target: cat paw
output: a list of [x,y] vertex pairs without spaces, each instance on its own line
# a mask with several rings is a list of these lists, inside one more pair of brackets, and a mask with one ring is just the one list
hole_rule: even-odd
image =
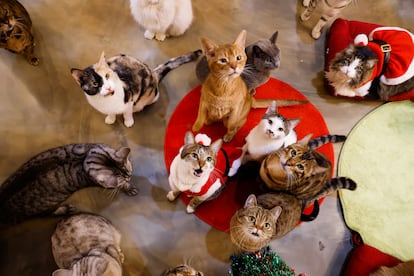
[[310,2],[310,0],[303,0],[302,4],[303,4],[304,7],[308,7]]
[[157,33],[156,35],[155,33],[155,39],[159,41],[164,41],[166,38],[166,34],[161,33]]
[[223,138],[223,141],[227,143],[228,142],[229,142],[233,139],[234,135],[235,134],[225,134]]
[[129,196],[135,196],[139,193],[139,189],[134,185],[130,183],[128,187],[123,190],[124,193]]
[[301,21],[306,21],[310,19],[310,14],[305,10],[300,16]]
[[311,34],[312,36],[315,40],[320,38],[321,34],[321,30],[319,29],[313,29]]
[[168,192],[166,198],[167,196],[167,199],[171,202],[175,200],[176,198],[176,196],[174,192],[173,191],[169,191],[171,192]]
[[155,34],[148,30],[147,29],[144,33],[144,37],[147,39],[152,40],[155,36]]
[[65,205],[63,205],[58,207],[53,213],[53,214],[58,216],[70,214],[73,214],[77,212],[77,208],[73,205],[69,204]]
[[108,124],[114,124],[116,120],[116,116],[114,115],[107,115],[105,119],[105,123]]
[[189,205],[188,205],[186,209],[186,212],[190,214],[195,212],[195,208],[194,208]]
[[134,119],[126,119],[128,120],[124,120],[124,125],[129,128],[130,126],[131,128],[134,124]]

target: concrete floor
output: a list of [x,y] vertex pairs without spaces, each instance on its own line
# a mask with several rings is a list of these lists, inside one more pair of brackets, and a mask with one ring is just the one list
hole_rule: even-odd
[[[347,134],[358,120],[381,103],[346,100],[332,97],[324,91],[322,79],[325,32],[320,40],[314,41],[309,34],[311,27],[317,20],[317,15],[304,24],[298,21],[298,13],[302,11],[301,1],[240,0],[193,0],[195,19],[191,27],[185,35],[162,42],[150,41],[143,38],[143,31],[130,16],[128,0],[109,1],[91,0],[27,0],[21,1],[31,14],[37,43],[36,52],[42,61],[38,67],[31,66],[21,57],[0,49],[0,95],[1,99],[0,118],[0,181],[4,179],[30,157],[46,149],[70,143],[103,142],[115,147],[125,145],[131,147],[134,170],[133,182],[139,184],[140,194],[134,198],[121,194],[113,200],[109,200],[109,194],[97,188],[86,189],[75,194],[71,199],[80,209],[100,213],[113,221],[123,235],[122,245],[126,258],[123,275],[160,275],[164,269],[190,259],[193,265],[208,275],[228,275],[229,256],[236,251],[227,234],[211,227],[193,215],[186,214],[183,203],[171,204],[165,199],[168,183],[163,154],[165,128],[172,112],[183,96],[198,83],[194,73],[194,64],[188,64],[170,73],[162,82],[160,101],[135,116],[135,126],[127,130],[120,122],[112,126],[104,125],[104,116],[89,106],[82,92],[70,75],[70,67],[84,67],[96,62],[102,50],[109,56],[122,52],[137,57],[153,67],[169,58],[200,47],[199,37],[206,36],[220,42],[230,42],[243,29],[247,29],[247,43],[269,37],[275,30],[279,30],[278,44],[282,51],[281,68],[272,76],[288,83],[301,92],[318,108],[324,117],[331,133]],[[297,272],[304,272],[307,276],[339,275],[343,263],[350,248],[350,234],[343,221],[337,197],[331,196],[325,201],[316,220],[302,225],[281,239],[271,243],[271,247]],[[32,220],[0,232],[0,275],[49,275],[56,267],[51,254],[50,238],[56,218]],[[343,12],[342,17],[410,29],[414,24],[414,2],[410,0],[365,0],[354,3]],[[336,158],[341,148],[338,144],[335,148]]]

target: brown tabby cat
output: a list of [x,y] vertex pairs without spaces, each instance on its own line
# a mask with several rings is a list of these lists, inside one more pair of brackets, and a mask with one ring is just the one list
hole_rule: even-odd
[[25,55],[29,63],[33,65],[39,65],[39,60],[34,53],[34,37],[32,31],[32,22],[29,14],[22,4],[15,0],[0,0],[0,47],[4,48],[14,53]]
[[200,271],[199,271],[187,264],[182,264],[168,269],[164,272],[163,276],[204,276],[204,274]]
[[132,174],[132,166],[128,158],[131,149],[124,147],[116,150],[104,144],[71,144],[47,150],[33,157],[14,172],[0,187],[0,223],[16,223],[32,217],[55,214],[60,215],[72,211],[74,206],[60,205],[76,191],[91,186],[100,186],[107,189],[123,190],[127,194],[132,196],[138,194],[138,189],[130,182]]
[[303,6],[307,8],[302,12],[300,17],[303,22],[309,20],[313,12],[318,5],[321,5],[322,9],[322,14],[319,20],[313,28],[311,34],[314,39],[318,39],[321,35],[323,27],[332,19],[339,14],[341,10],[348,6],[353,0],[303,0]]
[[[209,124],[215,122],[223,122],[227,129],[227,133],[223,137],[223,142],[229,142],[246,121],[249,112],[251,108],[267,108],[270,104],[272,100],[257,100],[252,97],[246,85],[241,76],[246,63],[247,56],[245,50],[246,31],[244,29],[232,44],[223,44],[219,45],[207,38],[202,38],[201,43],[206,56],[210,72],[203,84],[201,90],[201,96],[197,118],[192,128],[193,132],[197,132],[202,128],[204,124]],[[282,106],[304,103],[299,101],[287,101],[277,100],[277,105]]]
[[98,215],[88,214],[83,213],[71,216],[63,219],[59,221],[51,238],[53,256],[59,268],[53,272],[52,276],[64,276],[68,275],[79,276],[83,275],[94,276],[122,276],[122,264],[125,259],[120,247],[121,234],[108,219]]

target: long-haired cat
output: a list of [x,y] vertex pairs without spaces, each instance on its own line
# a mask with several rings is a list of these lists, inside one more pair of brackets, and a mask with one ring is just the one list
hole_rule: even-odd
[[[268,39],[261,39],[247,46],[245,50],[247,57],[246,64],[241,75],[242,79],[244,80],[249,91],[252,91],[259,86],[265,83],[269,80],[271,72],[279,68],[281,60],[281,53],[280,49],[277,45],[276,42],[278,35],[278,30]],[[204,55],[197,64],[196,69],[196,74],[200,82],[203,83],[209,74],[209,69],[207,59]]]
[[220,138],[212,143],[205,135],[201,135],[194,137],[191,131],[187,131],[185,135],[183,146],[173,160],[170,166],[170,174],[168,179],[171,191],[168,192],[167,197],[169,201],[174,201],[182,192],[192,198],[189,203],[186,209],[188,213],[193,213],[197,207],[206,200],[210,200],[218,196],[224,185],[222,173],[216,169],[217,161],[217,157],[223,141]]
[[322,14],[316,24],[313,28],[311,34],[314,39],[318,39],[321,35],[323,29],[326,24],[335,17],[346,7],[354,0],[303,0],[303,6],[307,8],[301,13],[300,17],[303,22],[309,20],[316,7],[320,5],[322,9]]
[[386,100],[390,97],[410,90],[414,88],[414,35],[410,32],[404,29],[396,27],[380,27],[373,30],[368,37],[363,34],[356,36],[354,43],[336,54],[335,58],[330,62],[328,70],[325,74],[327,80],[334,88],[336,94],[349,97],[360,96],[360,97],[369,96]]
[[[343,177],[334,179],[313,197],[306,200],[302,200],[293,195],[288,192],[269,192],[256,196],[252,194],[248,196],[244,206],[238,210],[232,217],[230,223],[230,235],[232,242],[242,250],[252,252],[260,250],[272,240],[280,238],[284,236],[295,228],[301,220],[306,221],[310,221],[315,219],[319,212],[319,207],[317,200],[322,197],[340,189],[356,190],[356,183],[348,178]],[[310,215],[303,215],[303,210],[313,202],[315,203],[314,209]]]
[[39,60],[34,53],[34,36],[32,30],[32,22],[29,14],[23,5],[19,2],[15,0],[1,0],[0,5],[0,47],[8,50],[14,53],[21,54],[25,56],[30,64],[35,65],[39,65]]
[[[237,131],[243,126],[246,121],[251,108],[267,108],[272,100],[257,100],[253,98],[241,76],[245,66],[247,58],[245,51],[246,30],[243,30],[232,44],[218,44],[207,38],[201,38],[202,47],[206,56],[210,72],[201,87],[201,95],[197,118],[192,127],[193,132],[199,131],[205,124],[209,124],[215,122],[222,122],[227,129],[227,131],[223,138],[224,143],[232,140]],[[282,106],[298,104],[303,102],[298,101],[276,100],[279,107]]]
[[277,111],[276,101],[272,101],[270,105],[267,109],[259,123],[253,128],[249,132],[245,139],[246,141],[242,148],[242,153],[240,157],[233,162],[228,176],[232,176],[238,171],[239,167],[247,162],[252,160],[260,162],[270,153],[281,148],[297,142],[297,135],[294,129],[299,122],[299,119],[287,119]]
[[104,53],[102,53],[98,63],[89,66],[84,69],[71,68],[71,73],[73,77],[83,90],[90,105],[100,112],[107,115],[105,119],[105,124],[113,124],[116,120],[116,115],[122,114],[124,119],[124,125],[127,127],[132,127],[134,123],[133,113],[141,111],[146,106],[155,103],[159,97],[158,84],[165,77],[167,73],[183,64],[190,62],[198,58],[201,54],[201,50],[197,50],[168,60],[168,61],[157,66],[155,69],[151,70],[148,65],[133,57],[125,55],[116,55],[106,60]]
[[73,211],[73,206],[61,204],[75,192],[80,189],[92,186],[100,186],[106,189],[122,190],[128,195],[137,195],[138,189],[131,182],[132,166],[128,158],[131,149],[124,147],[116,150],[104,144],[71,144],[47,150],[35,156],[26,162],[4,181],[0,187],[0,223],[16,223],[32,217],[49,215],[53,213],[59,215]]
[[331,179],[332,169],[332,165],[329,159],[320,152],[314,149],[328,142],[340,142],[345,140],[345,136],[335,135],[329,135],[314,139],[310,141],[311,133],[296,143],[289,145],[271,153],[262,161],[260,169],[260,176],[267,188],[273,191],[280,191],[287,192],[302,200],[312,199],[322,191],[331,185],[335,178]]
[[108,219],[98,215],[88,214],[82,213],[65,218],[59,221],[54,232],[51,237],[52,251],[54,259],[59,268],[53,272],[52,276],[80,276],[84,275],[93,276],[122,276],[122,264],[124,260],[124,256],[120,247],[121,234]]
[[190,27],[193,17],[192,5],[191,0],[130,0],[130,6],[131,12],[136,22],[145,28],[144,37],[148,39],[155,39],[162,42],[166,37],[173,36],[180,36]]

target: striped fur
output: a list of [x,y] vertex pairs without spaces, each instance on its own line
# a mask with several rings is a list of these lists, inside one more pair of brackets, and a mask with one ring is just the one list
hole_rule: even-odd
[[131,127],[134,123],[133,113],[141,111],[145,107],[154,103],[158,100],[159,96],[158,86],[160,81],[172,70],[184,64],[192,61],[198,58],[202,52],[201,50],[196,50],[171,59],[159,65],[153,71],[148,65],[133,57],[121,54],[106,59],[104,53],[102,53],[99,62],[95,64],[82,69],[71,68],[71,73],[73,77],[83,90],[90,105],[100,112],[107,115],[105,119],[105,123],[112,124],[116,121],[116,115],[122,114],[124,118],[124,123],[126,127]]
[[344,142],[346,140],[346,136],[342,135],[335,135],[327,134],[313,139],[309,141],[308,145],[310,149],[315,149],[320,147],[325,144],[330,143]]
[[320,18],[316,24],[313,28],[311,34],[314,39],[318,39],[321,36],[322,30],[327,23],[328,22],[339,14],[341,10],[348,6],[353,0],[303,0],[303,6],[307,8],[302,12],[300,17],[303,22],[309,20],[312,14],[318,5],[322,5],[322,14]]
[[116,150],[104,144],[71,144],[65,146],[49,149],[33,157],[16,170],[0,187],[0,223],[16,223],[28,218],[38,216],[64,213],[72,210],[71,206],[60,206],[61,203],[78,190],[91,186],[100,186],[107,189],[121,190],[130,195],[136,195],[139,190],[130,182],[132,174],[132,166],[128,158],[131,149],[124,147]]
[[168,269],[164,272],[163,276],[203,276],[204,274],[200,271],[198,271],[189,265],[187,264],[182,264]]

